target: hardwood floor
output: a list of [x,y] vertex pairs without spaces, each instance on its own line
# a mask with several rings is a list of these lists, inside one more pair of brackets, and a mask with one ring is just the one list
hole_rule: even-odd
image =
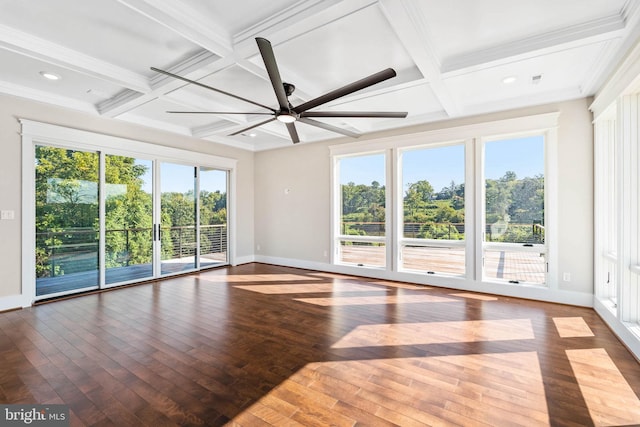
[[640,424],[640,365],[591,309],[560,305],[258,264],[250,264],[54,302],[0,315],[0,403],[55,403],[69,405],[72,425],[226,425],[352,425],[575,426]]

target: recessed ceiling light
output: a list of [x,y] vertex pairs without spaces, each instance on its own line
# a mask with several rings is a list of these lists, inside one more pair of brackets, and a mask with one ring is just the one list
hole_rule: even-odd
[[45,71],[41,71],[39,74],[43,77],[49,80],[51,80],[53,81],[61,79],[61,76],[54,73],[49,72]]
[[514,83],[517,79],[517,77],[515,76],[509,76],[504,78],[503,78],[502,82],[505,84],[510,84]]
[[256,137],[258,135],[255,133],[250,133],[248,136],[252,138]]

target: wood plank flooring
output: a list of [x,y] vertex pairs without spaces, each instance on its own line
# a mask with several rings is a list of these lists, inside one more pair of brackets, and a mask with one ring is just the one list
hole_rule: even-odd
[[640,425],[640,365],[591,309],[471,293],[445,289],[258,264],[247,264],[69,299],[0,314],[0,402],[66,404],[70,407],[71,425],[122,426],[200,425],[213,426],[326,425],[419,426],[430,425],[495,426],[540,426]]

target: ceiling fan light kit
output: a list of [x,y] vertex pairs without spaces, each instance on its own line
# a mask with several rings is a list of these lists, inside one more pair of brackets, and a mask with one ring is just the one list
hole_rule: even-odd
[[403,118],[407,117],[407,112],[325,111],[307,111],[314,108],[394,77],[397,73],[391,67],[381,71],[293,107],[287,98],[296,90],[294,85],[282,81],[271,43],[267,39],[258,37],[256,41],[266,69],[278,102],[278,109],[273,108],[239,96],[151,66],[152,70],[169,76],[243,101],[270,111],[268,112],[236,112],[214,111],[168,111],[168,113],[195,114],[232,114],[255,115],[271,115],[271,118],[253,124],[229,135],[234,136],[276,120],[285,124],[291,140],[294,144],[300,141],[294,122],[299,122],[333,132],[351,137],[357,138],[360,134],[322,122],[310,118]]

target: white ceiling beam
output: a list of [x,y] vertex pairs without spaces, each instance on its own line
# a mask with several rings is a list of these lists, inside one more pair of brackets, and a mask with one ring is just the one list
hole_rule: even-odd
[[300,35],[313,30],[363,7],[375,3],[377,0],[351,0],[347,1],[335,0],[302,0],[289,7],[233,36],[233,42],[237,49],[242,49],[248,46],[252,51],[255,44],[253,40],[256,36],[268,38],[275,44]]
[[[158,75],[150,79],[151,83],[151,89],[142,95],[131,91],[125,91],[120,93],[114,97],[99,104],[98,107],[100,114],[110,117],[116,117],[157,98],[165,94],[175,90],[188,84],[180,80],[159,73]],[[207,51],[203,51],[167,70],[165,70],[193,80],[198,80],[212,73],[228,67],[233,61],[229,59],[218,59],[219,57]]]
[[36,101],[60,106],[97,115],[97,111],[93,103],[80,101],[75,99],[56,94],[2,81],[0,81],[0,93],[6,94],[29,99]]
[[117,0],[122,4],[175,32],[188,40],[221,57],[229,55],[233,50],[231,36],[224,29],[224,22],[217,22],[208,16],[204,18],[202,14],[193,9],[183,2],[176,0]]
[[441,65],[435,49],[431,44],[432,38],[429,33],[429,29],[422,11],[414,2],[405,0],[380,0],[381,9],[395,32],[418,68],[425,78],[429,81],[432,91],[443,107],[444,111],[451,117],[459,116],[460,109],[444,83],[441,73]]
[[110,63],[90,56],[5,25],[0,24],[0,48],[5,49],[41,61],[93,77],[139,92],[148,92],[150,88],[146,77]]
[[476,51],[448,58],[443,61],[441,72],[448,75],[480,69],[506,62],[512,62],[514,58],[523,59],[534,54],[539,55],[542,50],[545,54],[562,50],[587,45],[620,37],[622,31],[625,27],[625,19],[620,15],[614,15],[561,29]]

